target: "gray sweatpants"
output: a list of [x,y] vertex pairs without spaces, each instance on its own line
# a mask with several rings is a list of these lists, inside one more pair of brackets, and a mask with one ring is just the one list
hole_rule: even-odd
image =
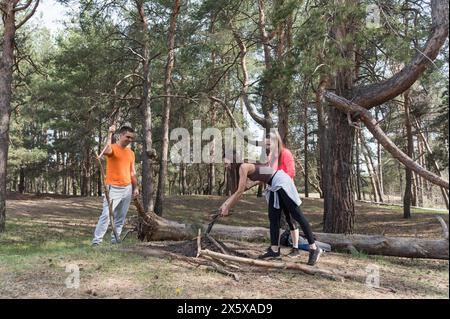
[[[126,219],[127,212],[131,201],[132,195],[132,186],[131,184],[127,186],[109,186],[110,199],[113,203],[113,213],[115,227],[117,231],[119,238]],[[94,235],[94,238],[92,242],[97,244],[101,243],[110,223],[109,218],[109,210],[107,201],[104,195],[103,210],[96,227]],[[113,231],[111,231],[111,242],[116,244],[116,240]]]

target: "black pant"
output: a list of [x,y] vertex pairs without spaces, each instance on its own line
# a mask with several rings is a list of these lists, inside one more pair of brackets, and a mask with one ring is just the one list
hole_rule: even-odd
[[271,245],[275,246],[279,246],[279,231],[280,225],[281,211],[283,211],[285,215],[287,223],[289,224],[290,230],[296,229],[292,222],[290,217],[292,216],[294,220],[298,222],[305,235],[307,240],[309,244],[313,244],[315,242],[310,225],[304,216],[300,208],[287,194],[282,188],[277,191],[279,199],[280,209],[276,209],[273,205],[274,201],[274,192],[270,193],[268,212],[269,219],[270,225],[270,229]]

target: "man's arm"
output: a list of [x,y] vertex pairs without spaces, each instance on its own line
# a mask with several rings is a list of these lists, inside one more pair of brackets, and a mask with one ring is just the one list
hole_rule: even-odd
[[115,125],[113,125],[109,128],[108,132],[107,143],[102,154],[106,155],[110,155],[113,153],[112,146],[112,137],[116,129]]
[[131,164],[130,170],[131,180],[133,191],[133,197],[137,197],[139,194],[138,184],[138,180],[136,175],[134,159],[133,162]]

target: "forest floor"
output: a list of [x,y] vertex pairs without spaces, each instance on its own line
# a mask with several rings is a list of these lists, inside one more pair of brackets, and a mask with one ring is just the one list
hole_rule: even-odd
[[[40,196],[11,194],[7,201],[7,217],[6,232],[0,234],[0,298],[237,298],[449,298],[449,260],[434,260],[373,256],[363,254],[326,253],[315,267],[349,273],[364,279],[374,267],[379,270],[380,288],[369,287],[364,280],[352,280],[346,279],[344,283],[293,271],[281,271],[249,267],[239,272],[239,282],[225,275],[175,259],[143,256],[140,252],[151,246],[164,248],[174,242],[141,243],[133,236],[129,236],[121,245],[110,245],[108,232],[102,245],[96,248],[89,246],[100,213],[102,202],[101,198],[89,198],[49,195]],[[435,216],[441,215],[448,224],[448,211],[414,209],[411,220],[403,220],[401,207],[380,206],[356,202],[355,233],[424,238],[441,238],[441,227]],[[225,198],[217,196],[168,196],[164,217],[186,223],[207,223],[212,209],[219,207]],[[223,219],[219,223],[246,226],[268,226],[265,200],[254,196],[246,196],[235,208],[231,217]],[[322,203],[321,199],[303,199],[302,207],[314,230],[320,232],[322,228]],[[242,247],[256,255],[265,249],[269,243],[256,243],[242,242]],[[72,266],[80,270],[79,288],[68,288],[66,284],[70,278]],[[295,262],[306,265],[307,253],[303,252]],[[131,206],[128,217],[136,216],[135,208]],[[289,248],[282,248],[282,254],[288,254]]]

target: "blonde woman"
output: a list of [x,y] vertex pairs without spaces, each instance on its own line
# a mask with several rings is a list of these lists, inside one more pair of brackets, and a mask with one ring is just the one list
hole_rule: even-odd
[[[221,216],[228,216],[231,208],[239,201],[245,190],[248,178],[252,181],[258,181],[268,184],[265,195],[268,205],[268,214],[270,225],[270,235],[271,245],[264,254],[261,255],[257,258],[264,259],[280,259],[279,235],[281,211],[284,211],[285,215],[289,215],[299,223],[308,241],[310,249],[309,254],[308,265],[313,265],[317,263],[322,252],[321,248],[316,245],[310,226],[299,207],[301,203],[297,190],[291,177],[282,170],[275,170],[267,164],[258,163],[254,164],[250,163],[242,163],[239,167],[239,183],[236,192],[229,197],[220,207],[220,212]],[[228,158],[226,154],[224,161],[226,168],[233,162],[234,158]]]
[[[294,180],[295,174],[295,164],[293,156],[290,150],[286,148],[277,130],[273,130],[268,135],[267,133],[265,143],[266,147],[266,153],[268,156],[268,164],[275,170],[282,170]],[[289,227],[290,232],[292,240],[292,250],[287,256],[291,258],[295,258],[299,256],[300,252],[298,247],[299,241],[299,232],[298,228],[291,220],[290,214],[284,211],[285,220]]]

